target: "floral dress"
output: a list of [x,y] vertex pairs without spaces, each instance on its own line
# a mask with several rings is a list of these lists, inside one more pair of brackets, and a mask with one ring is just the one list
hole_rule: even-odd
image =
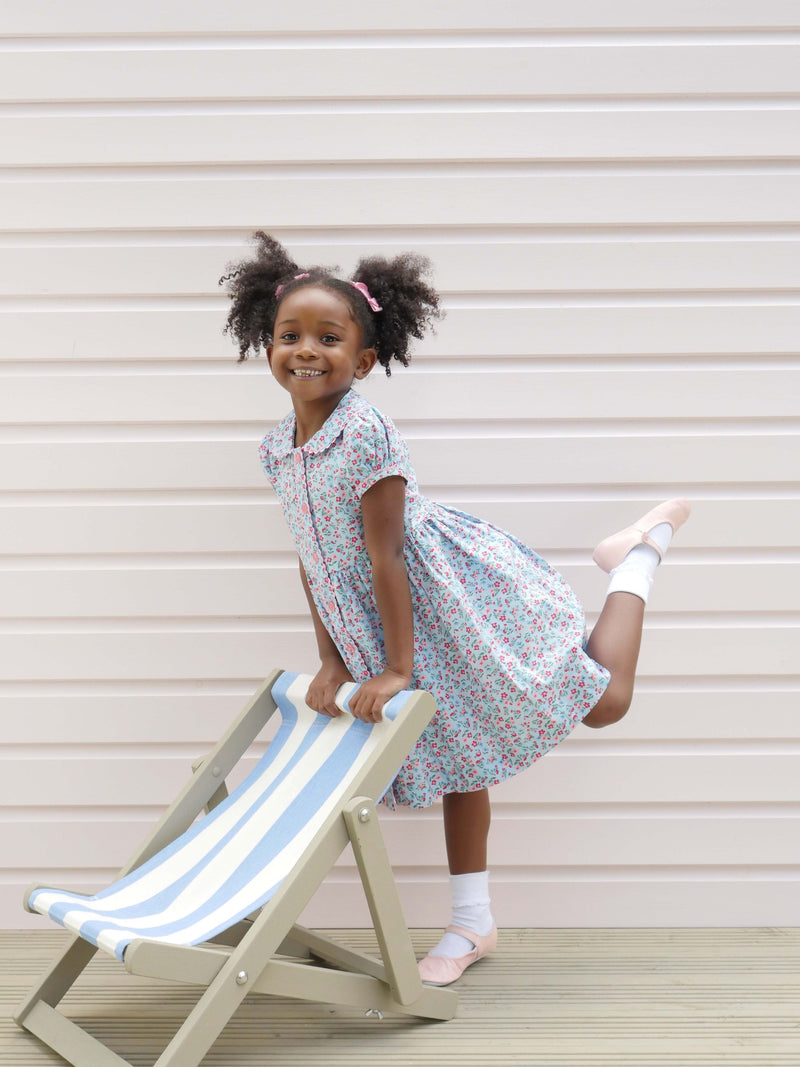
[[439,709],[384,796],[385,804],[427,807],[444,793],[480,791],[521,771],[566,737],[598,700],[608,684],[609,673],[584,652],[585,615],[567,581],[543,559],[510,534],[465,513],[430,501],[420,493],[405,443],[390,420],[351,389],[316,434],[301,447],[294,447],[295,417],[289,414],[262,442],[260,453],[265,472],[276,492],[303,563],[317,610],[355,681],[363,681],[381,672],[385,665],[382,628],[372,586],[370,561],[365,545],[360,507],[362,494],[379,480],[398,475],[406,481],[404,553],[413,604],[414,664],[411,686],[432,691]]

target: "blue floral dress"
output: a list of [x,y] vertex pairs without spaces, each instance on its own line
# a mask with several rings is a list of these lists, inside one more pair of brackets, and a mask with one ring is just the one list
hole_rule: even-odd
[[374,596],[360,510],[361,496],[377,481],[396,474],[406,481],[404,552],[412,598],[415,648],[412,687],[432,691],[439,710],[403,765],[384,799],[389,806],[427,807],[445,792],[472,792],[497,783],[524,769],[568,735],[599,699],[608,684],[609,673],[584,652],[584,613],[567,581],[542,558],[511,535],[486,522],[427,499],[419,491],[406,445],[391,421],[351,389],[319,430],[304,446],[294,448],[295,416],[291,414],[263,439],[260,452],[264,469],[279,499],[305,569],[318,612],[354,679],[361,682],[381,672],[385,664],[382,628]]

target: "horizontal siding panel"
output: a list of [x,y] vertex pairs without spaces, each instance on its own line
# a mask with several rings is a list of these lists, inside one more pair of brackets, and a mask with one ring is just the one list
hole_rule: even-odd
[[648,42],[592,46],[541,42],[463,47],[406,45],[373,49],[332,44],[325,48],[281,47],[254,38],[249,48],[214,48],[170,49],[167,41],[158,49],[128,47],[111,50],[72,48],[67,40],[53,50],[8,52],[0,68],[0,101],[21,101],[277,100],[352,99],[372,101],[407,98],[412,81],[414,98],[530,98],[618,96],[732,95],[797,93],[800,50],[794,42],[731,44],[722,39],[690,44]]
[[[88,632],[7,632],[3,636],[4,659],[0,664],[0,680],[21,681],[34,677],[42,680],[209,679],[258,679],[276,662],[288,669],[303,671],[317,662],[316,647],[311,628],[286,630],[276,626],[260,629],[208,628],[177,631],[132,621],[124,628],[101,622]],[[733,678],[797,677],[798,631],[796,626],[753,622],[728,627],[708,623],[691,627],[683,620],[668,628],[646,626],[638,676],[729,676]]]
[[[492,875],[492,908],[504,927],[686,927],[688,915],[696,927],[763,926],[763,915],[774,916],[774,926],[795,926],[800,876],[758,879],[733,872],[727,877],[710,878],[702,872],[688,871],[684,879],[656,869],[645,878],[626,878],[624,870],[598,877],[592,871],[577,873],[574,880],[535,867],[521,884],[517,878],[507,880],[501,872]],[[339,926],[372,925],[354,875],[347,879],[337,873],[302,916],[302,922],[307,926],[321,925],[327,915],[337,916]],[[448,887],[444,872],[439,879],[407,878],[400,872],[400,896],[407,923],[441,930],[442,917],[449,913]],[[722,1063],[728,1050],[718,1046],[709,1052],[707,1064]],[[621,1063],[631,1044],[627,1039],[611,1055],[610,1063]],[[560,1038],[553,1055],[564,1056],[564,1040]],[[772,1049],[763,1054],[766,1065],[775,1059]],[[663,1054],[664,1042],[656,1042],[655,1056]],[[607,987],[609,980],[606,972],[597,981]]]
[[[571,804],[604,803],[636,804],[722,802],[735,798],[738,803],[797,803],[797,756],[789,754],[637,755],[567,755],[558,750],[522,773],[496,786],[492,796],[496,803],[554,803]],[[151,805],[167,805],[191,775],[186,759],[165,758],[144,762],[138,759],[77,757],[72,759],[0,760],[3,772],[0,787],[1,803],[34,807],[54,802],[75,806],[140,804],[144,798]]]
[[[727,877],[710,877],[690,871],[684,880],[656,871],[646,879],[625,877],[624,871],[605,877],[579,872],[573,880],[534,868],[525,879],[523,893],[519,878],[508,879],[495,871],[492,878],[492,907],[503,927],[572,927],[583,928],[686,927],[689,915],[693,925],[713,927],[763,927],[765,914],[773,917],[775,927],[796,925],[798,877],[758,880],[732,873]],[[372,927],[372,921],[355,873],[337,869],[300,918],[305,926],[343,928]],[[444,871],[418,876],[397,871],[399,893],[407,924],[439,930],[449,910],[448,885]],[[0,886],[0,913],[13,917],[13,927],[41,931],[54,929],[40,916],[22,911],[23,892],[42,871],[40,867]],[[103,879],[98,872],[55,872],[54,883],[78,891],[94,891],[113,877],[111,869]],[[709,1051],[710,1063],[719,1063],[729,1050],[718,1045]],[[775,1064],[774,1050],[767,1050],[765,1063]],[[558,1054],[564,1054],[564,1039],[559,1039]],[[598,982],[609,983],[605,972]]]
[[[57,618],[220,617],[307,616],[308,612],[296,565],[285,567],[237,567],[177,567],[109,569],[49,569],[0,572],[0,587],[5,613],[13,619]],[[668,577],[656,583],[649,604],[651,611],[730,612],[793,612],[800,604],[800,563],[709,564],[684,566],[670,557]],[[605,588],[606,578],[588,559],[584,565],[559,567],[584,604],[598,603],[600,590]]]
[[[438,485],[466,486],[495,483],[500,470],[506,485],[585,486],[593,483],[647,486],[657,483],[683,486],[688,495],[693,484],[731,485],[762,482],[767,471],[771,483],[797,484],[798,471],[796,441],[793,435],[755,433],[736,435],[635,435],[635,447],[630,436],[509,436],[505,438],[422,438],[409,440],[411,457],[424,492]],[[0,482],[6,491],[262,488],[264,483],[255,441],[201,441],[181,441],[29,444],[22,453],[18,445],[0,445]],[[558,454],[558,465],[551,463],[553,454]]]
[[[387,387],[380,366],[358,391],[400,420],[433,420],[445,427],[449,421],[475,420],[475,393],[479,393],[484,414],[509,420],[582,420],[629,419],[632,412],[646,412],[648,419],[796,417],[800,392],[800,365],[775,368],[679,369],[584,370],[490,369],[454,376],[452,371],[409,372],[395,375]],[[194,423],[279,421],[290,406],[287,394],[256,372],[242,374],[232,367],[228,372],[209,374],[188,373],[119,375],[89,374],[14,376],[0,394],[0,419],[10,423],[45,423],[49,426],[96,423]],[[442,397],[447,395],[447,409],[442,411]]]
[[166,7],[161,0],[143,0],[133,8],[110,7],[98,0],[75,0],[65,9],[54,6],[46,0],[31,0],[26,5],[12,8],[4,21],[6,35],[143,34],[202,33],[365,33],[370,31],[441,30],[451,34],[461,31],[541,30],[642,29],[686,29],[797,28],[797,12],[792,0],[765,0],[756,7],[751,0],[729,0],[723,5],[676,0],[668,10],[643,8],[636,0],[612,0],[600,6],[590,0],[564,0],[556,7],[544,0],[498,0],[489,7],[479,0],[440,0],[435,5],[426,0],[407,0],[401,5],[364,5],[353,0],[317,0],[313,6],[313,26],[296,8],[262,8],[247,0],[230,0],[223,9],[203,7],[185,0],[174,0]]
[[[293,542],[279,506],[264,482],[251,503],[196,504],[178,501],[148,504],[81,505],[77,503],[0,506],[0,553],[37,555],[102,554],[112,560],[117,553],[181,553],[189,558],[195,553],[268,553],[293,550]],[[594,499],[573,500],[513,499],[516,490],[509,488],[507,500],[479,499],[480,494],[461,497],[448,494],[447,504],[500,525],[540,551],[588,550],[604,536],[646,511],[656,500],[643,493],[626,500]],[[800,509],[796,498],[774,499],[749,494],[746,499],[707,499],[694,491],[692,520],[680,532],[679,549],[742,549],[753,553],[774,548],[796,548],[800,541]]]
[[[787,228],[785,239],[769,240],[743,236],[731,238],[654,239],[639,235],[625,239],[534,239],[528,234],[514,242],[480,240],[467,233],[462,241],[413,241],[414,251],[432,258],[436,286],[445,293],[502,293],[583,291],[716,290],[800,289],[800,244]],[[210,296],[219,292],[217,281],[227,263],[247,257],[251,249],[243,243],[216,243],[210,235],[200,244],[170,244],[165,233],[158,242],[143,246],[107,243],[94,247],[77,244],[25,247],[23,236],[11,247],[0,247],[0,293],[11,296],[107,295],[150,295]],[[357,256],[391,256],[407,250],[409,241],[364,241],[355,248],[332,239],[327,243],[290,243],[292,254],[302,263],[331,263],[352,271]],[[80,234],[66,240],[82,241]]]
[[[578,730],[546,760],[494,790],[493,902],[503,925],[793,922],[797,912],[797,722],[800,579],[796,378],[800,317],[796,158],[800,155],[799,13],[791,0],[671,3],[510,0],[361,6],[320,0],[309,13],[234,0],[222,10],[145,0],[133,10],[88,0],[64,7],[34,0],[9,14],[0,45],[0,101],[5,101],[0,292],[7,297],[0,321],[0,554],[0,693],[5,701],[0,763],[6,873],[0,888],[0,919],[42,925],[19,910],[20,887],[46,870],[74,885],[106,882],[272,665],[311,671],[318,657],[290,540],[257,459],[257,440],[289,407],[261,363],[236,369],[234,349],[220,331],[228,306],[215,281],[258,226],[276,226],[300,262],[337,262],[409,248],[430,255],[449,315],[409,373],[365,382],[364,392],[406,432],[424,491],[512,530],[556,563],[594,616],[608,578],[589,561],[592,544],[667,494],[693,497],[695,513],[654,585],[631,714],[609,731]],[[448,903],[440,812],[383,818],[410,921],[439,925]],[[312,922],[369,923],[349,853],[332,874]]]
[[[0,148],[0,166],[93,166],[158,164],[325,163],[423,161],[474,162],[484,151],[487,125],[485,112],[443,111],[439,113],[385,113],[371,120],[363,114],[313,115],[126,115],[79,117],[6,117]],[[506,161],[697,159],[796,159],[800,154],[800,111],[784,107],[777,109],[694,110],[634,109],[619,111],[498,112],[492,116],[492,157],[495,163]]]
[[[3,694],[4,721],[3,745],[20,745],[19,755],[38,755],[37,747],[59,745],[145,744],[154,748],[166,745],[196,746],[199,754],[211,748],[249,699],[251,686],[225,686],[226,692],[204,692],[200,685],[187,686],[185,692],[159,692],[157,685],[144,686],[145,693],[120,685],[102,687],[98,693],[77,685],[78,693],[71,695],[70,686],[53,684],[51,693],[39,695],[34,681],[27,687],[23,684]],[[578,730],[564,744],[587,741],[597,747],[598,758],[603,758],[603,745],[634,741],[711,741],[723,745],[725,740],[777,741],[797,738],[798,687],[790,679],[783,690],[756,680],[754,689],[735,689],[736,679],[718,681],[716,689],[693,689],[691,679],[657,683],[658,689],[640,688],[636,692],[631,713],[611,729],[602,732]],[[312,656],[305,665],[306,672],[314,672],[317,660]],[[272,726],[268,726],[263,736],[269,736]]]
[[[625,300],[614,306],[517,307],[511,300],[508,307],[452,308],[437,333],[416,350],[419,362],[430,356],[445,358],[555,358],[565,356],[598,357],[712,355],[796,356],[800,324],[800,306],[785,302],[743,304],[710,299],[702,304],[656,304],[636,306]],[[0,313],[0,332],[3,338],[0,361],[43,360],[132,360],[143,363],[149,360],[218,360],[232,366],[237,355],[233,345],[221,334],[227,311],[222,301],[210,309],[143,307],[137,310],[89,307],[63,311],[56,305]]]
[[[635,866],[652,865],[679,867],[747,864],[754,866],[782,863],[787,835],[797,838],[800,833],[800,818],[741,817],[693,818],[647,817],[552,819],[544,817],[506,818],[496,816],[493,821],[492,864],[507,871],[517,869],[524,877],[529,867]],[[73,822],[37,820],[33,834],[29,822],[8,822],[3,825],[3,838],[20,867],[50,867],[121,868],[151,830],[156,820],[100,821],[89,815]],[[400,868],[440,867],[442,860],[442,827],[438,809],[428,819],[389,815],[380,820],[393,865]],[[353,853],[347,849],[337,865],[341,870],[355,867]]]
[[406,172],[389,177],[370,167],[342,176],[311,168],[293,176],[206,178],[197,176],[100,179],[46,181],[6,180],[0,200],[0,227],[17,232],[74,230],[255,228],[280,219],[281,227],[314,230],[331,226],[331,203],[336,205],[336,226],[349,229],[396,226],[595,226],[646,225],[793,224],[797,218],[797,177],[777,170],[749,173],[690,173],[677,169],[672,173],[533,173],[522,176],[497,174],[445,173],[433,177]]

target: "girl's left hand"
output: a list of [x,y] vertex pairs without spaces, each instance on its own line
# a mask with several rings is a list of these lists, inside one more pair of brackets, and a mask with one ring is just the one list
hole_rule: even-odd
[[350,698],[349,707],[354,717],[368,723],[375,723],[382,720],[382,706],[395,695],[409,686],[411,677],[391,670],[387,669],[378,675],[362,683],[356,693]]

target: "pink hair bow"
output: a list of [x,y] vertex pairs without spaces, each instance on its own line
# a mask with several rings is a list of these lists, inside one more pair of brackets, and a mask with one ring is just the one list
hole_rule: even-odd
[[381,305],[372,297],[366,284],[362,282],[358,282],[350,280],[349,284],[362,293],[366,299],[370,307],[373,312],[378,312],[382,310]]
[[[276,287],[275,293],[275,297],[279,298],[285,290],[287,285],[282,284]],[[298,280],[309,277],[311,275],[307,272],[295,275],[293,280]]]
[[[378,312],[382,310],[376,299],[372,297],[366,284],[362,282],[358,282],[350,280],[348,283],[360,292],[364,296],[373,312]],[[276,287],[275,294],[276,298],[280,298],[286,288],[286,284],[282,284]],[[311,276],[308,272],[296,274],[293,280],[299,280]]]

